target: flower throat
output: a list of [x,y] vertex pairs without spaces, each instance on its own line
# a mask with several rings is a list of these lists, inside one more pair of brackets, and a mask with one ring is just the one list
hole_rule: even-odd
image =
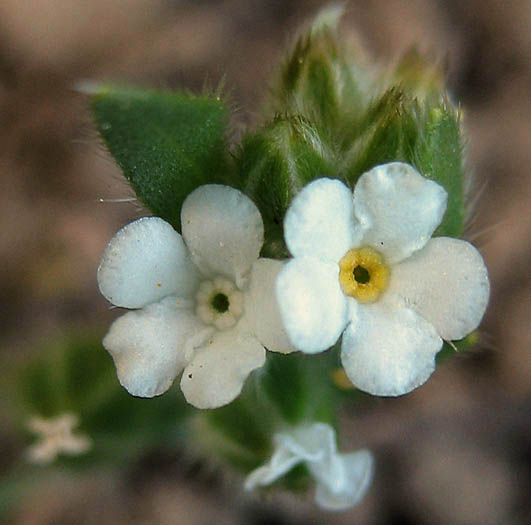
[[366,303],[375,302],[387,287],[390,272],[388,266],[384,263],[383,258],[380,253],[369,247],[364,247],[356,249],[352,249],[347,252],[339,262],[340,271],[339,274],[339,281],[342,289],[345,294],[354,298],[361,303]]

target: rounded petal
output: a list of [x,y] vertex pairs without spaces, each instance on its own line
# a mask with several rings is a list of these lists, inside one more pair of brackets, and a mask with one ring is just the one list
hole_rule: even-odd
[[358,322],[355,328],[351,325],[343,333],[341,358],[346,374],[356,387],[373,395],[388,396],[398,396],[409,392],[424,383],[435,369],[435,356],[442,346],[442,341],[434,327],[415,312],[406,306],[399,297],[386,295],[381,301],[358,308]]
[[103,253],[97,276],[100,290],[103,296],[115,305],[127,308],[139,308],[173,294],[183,297],[191,297],[197,285],[197,272],[189,257],[188,251],[180,235],[165,221],[157,217],[144,217],[125,226],[111,239]]
[[374,470],[374,458],[370,451],[364,449],[353,453],[345,454],[338,454],[335,461],[331,464],[334,467],[329,471],[326,483],[319,479],[317,472],[314,474],[319,481],[316,488],[315,498],[318,505],[323,509],[338,511],[347,509],[359,503],[363,498],[367,492],[373,478]]
[[141,397],[152,397],[163,393],[170,387],[174,379],[184,366],[188,351],[187,340],[194,337],[203,327],[190,309],[176,307],[177,298],[169,297],[160,302],[149,305],[143,309],[127,313],[115,321],[103,341],[103,345],[109,352],[113,358],[121,385],[133,395]]
[[294,257],[307,256],[321,257],[333,261],[337,261],[361,239],[361,231],[354,215],[353,198],[351,190],[344,184],[338,180],[323,178],[314,181],[303,188],[293,200],[286,214],[284,221],[284,236],[288,248]]
[[181,380],[181,388],[188,402],[198,408],[216,408],[227,404],[234,400],[240,393],[246,379],[251,372],[265,363],[265,350],[255,338],[242,334],[236,325],[234,329],[215,333],[199,350],[184,371]]
[[349,311],[347,299],[341,290],[338,278],[339,268],[337,264],[325,262],[315,258],[294,258],[284,265],[278,276],[276,283],[276,294],[285,329],[293,345],[298,349],[307,353],[315,353],[323,351],[331,347],[337,340],[347,324]]
[[274,289],[277,276],[284,265],[282,261],[262,258],[255,262],[251,270],[249,286],[245,293],[245,303],[244,316],[251,332],[268,350],[283,353],[288,353],[296,350],[290,341],[284,327]]
[[447,194],[443,187],[419,174],[413,167],[407,164],[395,162],[375,167],[362,175],[359,179],[354,190],[354,206],[355,214],[364,229],[362,244],[372,246],[384,255],[388,263],[395,263],[407,257],[424,246],[442,220],[446,209]]
[[257,207],[249,198],[239,191],[227,186],[210,184],[202,186],[193,191],[184,201],[181,213],[182,230],[184,239],[196,263],[206,276],[223,275],[238,283],[249,271],[254,261],[258,258],[263,242],[264,229],[262,219]]
[[485,264],[478,250],[468,242],[448,237],[432,238],[425,247],[392,269],[389,291],[402,297],[409,306],[434,325],[440,336],[446,340],[461,339],[474,330],[479,324],[487,307],[490,289],[488,274]]

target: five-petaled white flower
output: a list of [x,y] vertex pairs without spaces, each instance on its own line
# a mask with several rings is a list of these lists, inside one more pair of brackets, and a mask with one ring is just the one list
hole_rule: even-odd
[[316,502],[320,507],[330,510],[343,510],[358,504],[366,493],[372,481],[374,466],[373,456],[369,451],[364,449],[353,453],[341,454],[337,452],[334,429],[325,423],[314,423],[309,425],[301,426],[287,432],[274,434],[274,452],[269,462],[250,473],[245,481],[245,489],[250,490],[273,483],[299,463],[305,463],[310,473],[316,479]]
[[238,396],[248,375],[265,362],[265,347],[273,351],[288,352],[293,350],[283,329],[276,301],[270,294],[282,265],[280,261],[258,258],[263,242],[263,224],[259,211],[251,200],[236,189],[219,185],[206,185],[196,189],[186,198],[181,211],[182,237],[165,221],[156,217],[142,218],[122,228],[109,243],[104,252],[98,272],[98,281],[101,293],[114,305],[137,310],[127,313],[115,321],[103,341],[104,347],[112,354],[120,382],[132,395],[150,397],[164,393],[182,370],[181,388],[188,402],[199,408],[214,408],[228,403]]
[[304,187],[291,204],[284,221],[284,233],[287,246],[294,258],[284,266],[276,282],[277,296],[286,331],[295,347],[307,353],[324,351],[333,345],[343,332],[340,357],[348,377],[360,389],[376,395],[396,396],[409,392],[426,381],[435,368],[435,355],[441,349],[443,341],[463,338],[478,326],[486,309],[489,293],[489,282],[486,268],[479,252],[469,242],[447,237],[431,238],[446,211],[447,193],[440,185],[423,177],[412,166],[402,163],[392,163],[376,167],[360,176],[353,193],[341,181],[324,178],[315,181]]
[[73,429],[78,425],[79,419],[73,414],[66,413],[54,418],[46,419],[36,416],[31,418],[28,423],[28,428],[33,432],[40,436],[39,440],[28,448],[26,452],[26,457],[29,462],[42,465],[52,463],[59,454],[75,455],[79,455],[89,451],[92,446],[92,440],[87,436],[81,434],[77,435],[73,435]]

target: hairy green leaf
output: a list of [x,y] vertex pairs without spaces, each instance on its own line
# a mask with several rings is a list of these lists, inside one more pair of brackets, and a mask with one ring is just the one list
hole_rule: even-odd
[[278,258],[286,256],[287,252],[284,244],[282,226],[284,216],[295,194],[306,184],[319,177],[334,175],[332,152],[322,143],[316,130],[303,118],[298,116],[286,117],[278,116],[273,122],[256,132],[244,137],[241,147],[236,156],[236,162],[242,190],[253,199],[261,212],[265,227],[265,239],[263,255]]
[[185,197],[198,186],[208,183],[230,183],[228,158],[225,137],[228,115],[228,110],[219,97],[195,96],[181,93],[110,86],[102,88],[92,95],[92,109],[98,129],[110,152],[118,163],[140,201],[155,214],[170,222],[176,229],[180,229],[180,210]]

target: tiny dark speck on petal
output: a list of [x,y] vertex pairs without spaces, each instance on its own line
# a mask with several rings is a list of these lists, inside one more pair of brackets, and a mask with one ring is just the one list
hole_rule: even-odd
[[189,379],[192,379],[192,375],[191,372],[188,376]]

